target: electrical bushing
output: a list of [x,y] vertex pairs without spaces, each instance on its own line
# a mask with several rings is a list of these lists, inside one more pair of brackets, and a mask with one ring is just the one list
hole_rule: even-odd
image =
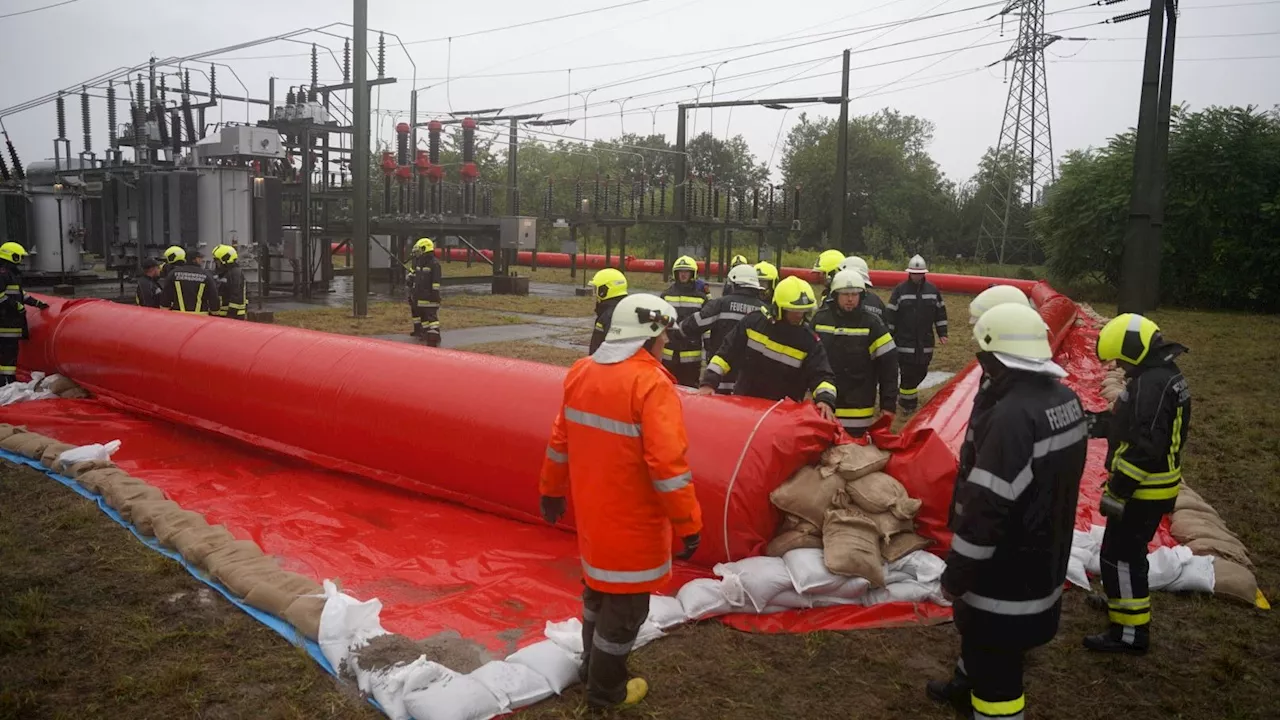
[[473,118],[468,117],[463,119],[462,124],[462,159],[464,163],[474,163],[475,157],[475,131],[477,124]]
[[791,215],[790,217],[793,222],[799,220],[800,208],[801,186],[797,185],[793,190],[791,208]]
[[477,179],[479,175],[479,171],[477,165],[472,162],[466,162],[461,166],[460,173],[463,182],[468,183],[474,183]]
[[548,218],[552,217],[554,182],[552,178],[548,178],[547,183],[547,188],[544,196],[543,209],[543,217]]
[[90,102],[87,87],[82,87],[81,101],[82,117],[82,127],[84,139],[84,152],[88,153],[92,151],[92,140],[90,110]]
[[117,119],[116,96],[114,85],[109,84],[107,90],[107,111],[108,133],[109,144],[113,149],[117,147]]
[[416,174],[420,177],[427,175],[431,167],[427,151],[418,149],[414,165]]
[[766,220],[770,225],[773,222],[775,214],[775,189],[773,185],[769,185],[766,209]]
[[25,180],[25,170],[22,165],[18,154],[14,145],[6,132],[4,133],[8,153],[13,167],[13,175],[20,181]]
[[381,167],[385,176],[389,177],[396,173],[397,166],[393,153],[389,151],[384,151],[382,154]]
[[401,122],[397,124],[396,128],[397,138],[397,157],[398,163],[402,166],[406,166],[410,163],[409,148],[409,134],[410,128],[408,123]]
[[441,132],[443,126],[441,122],[433,120],[428,123],[429,151],[429,161],[433,167],[441,165],[440,152]]
[[350,38],[344,40],[342,71],[343,82],[347,83],[351,82],[351,49]]
[[412,176],[412,168],[408,165],[401,165],[396,168],[395,173],[397,179],[400,184],[407,184],[410,180]]
[[665,216],[666,212],[666,201],[667,181],[665,177],[660,181],[659,200],[659,209],[658,216]]
[[601,204],[601,186],[600,177],[597,175],[594,182],[592,201],[591,207],[593,214],[598,214]]
[[574,187],[574,200],[573,213],[578,215],[581,211],[583,200],[583,192],[582,185],[580,180],[575,180]]
[[[621,180],[618,180],[615,185],[614,204],[614,212],[615,216],[622,216],[622,205]],[[633,193],[632,198],[634,204],[634,195]]]
[[171,149],[175,162],[181,153],[182,145],[182,136],[180,115],[179,110],[175,108],[170,111],[171,141]]
[[66,139],[66,124],[65,105],[63,96],[59,95],[56,99],[56,115],[58,135],[57,139],[62,140]]

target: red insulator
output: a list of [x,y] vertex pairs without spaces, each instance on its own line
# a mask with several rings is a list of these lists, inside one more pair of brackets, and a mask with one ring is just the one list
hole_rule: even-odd
[[428,130],[431,132],[435,132],[437,133],[441,131],[443,127],[442,123],[439,121],[433,120],[428,123]]
[[477,123],[475,119],[468,117],[464,118],[461,124],[464,129],[474,130],[477,126]]
[[407,135],[410,131],[410,127],[408,123],[400,122],[396,127],[396,131],[398,134]]
[[444,168],[440,165],[430,165],[427,170],[427,174],[431,182],[436,183],[440,182],[444,175]]
[[461,168],[460,173],[463,180],[467,182],[473,182],[479,177],[479,171],[477,165],[474,163],[464,163]]
[[387,151],[382,153],[381,167],[385,175],[390,176],[396,172],[397,165],[394,157],[394,153]]
[[419,176],[427,173],[431,166],[427,151],[423,150],[418,150],[415,162],[416,171]]
[[404,166],[400,166],[396,169],[395,173],[399,182],[404,183],[408,183],[412,174],[411,166],[405,165]]

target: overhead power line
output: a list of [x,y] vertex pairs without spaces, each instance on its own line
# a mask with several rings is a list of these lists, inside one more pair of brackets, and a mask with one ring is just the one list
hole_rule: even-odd
[[62,0],[64,1],[25,10],[0,15],[0,19],[4,19],[14,17],[30,14],[63,6],[79,2],[81,0]]
[[612,5],[518,23],[499,27],[453,35],[406,42],[405,45],[414,45],[455,40],[520,28],[566,19],[647,3],[652,0],[630,0],[630,1]]

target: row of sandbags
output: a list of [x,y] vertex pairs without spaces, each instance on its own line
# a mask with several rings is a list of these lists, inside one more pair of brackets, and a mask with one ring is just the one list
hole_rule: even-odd
[[820,465],[803,467],[770,494],[771,502],[784,514],[779,531],[767,548],[768,556],[781,557],[796,549],[822,549],[824,561],[829,571],[838,575],[863,578],[873,587],[885,586],[884,566],[928,546],[931,542],[915,533],[915,519],[922,501],[910,497],[901,483],[884,471],[890,454],[872,445],[847,444],[831,447],[823,454]]
[[70,399],[83,399],[91,397],[87,391],[68,378],[57,374],[47,376],[39,372],[32,372],[30,380],[23,382],[12,382],[0,389],[0,406],[36,400],[59,398]]
[[1170,521],[1170,532],[1178,542],[1186,546],[1196,555],[1209,555],[1214,557],[1214,593],[1238,599],[1251,605],[1256,604],[1260,598],[1255,575],[1252,570],[1253,564],[1239,536],[1228,529],[1224,520],[1201,496],[1183,482]]
[[1114,408],[1115,403],[1123,391],[1127,382],[1127,378],[1124,370],[1113,365],[1106,373],[1101,385],[1100,393],[1103,398],[1108,404],[1108,409]]
[[200,513],[184,510],[161,490],[129,475],[109,461],[97,460],[80,462],[64,468],[57,458],[73,447],[19,427],[0,423],[0,448],[41,462],[44,466],[74,479],[84,488],[100,496],[141,534],[154,537],[164,546],[179,553],[188,563],[203,570],[251,606],[285,620],[314,641],[318,636],[321,612],[325,601],[322,587],[310,578],[280,569],[274,558],[265,555],[252,540],[238,540],[223,525],[209,525]]

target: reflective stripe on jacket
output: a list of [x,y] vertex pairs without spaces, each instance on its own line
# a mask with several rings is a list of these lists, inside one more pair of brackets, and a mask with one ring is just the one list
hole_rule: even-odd
[[847,430],[865,429],[873,423],[878,393],[881,408],[896,408],[897,392],[898,358],[893,340],[884,324],[873,315],[858,308],[846,313],[833,302],[827,304],[814,316],[813,327],[822,342],[834,375],[838,398],[836,408],[836,417]]
[[170,265],[166,270],[163,290],[162,307],[186,313],[207,313],[218,310],[221,306],[216,279],[211,273],[194,264]]
[[[686,317],[680,324],[680,330],[687,338],[698,338],[709,331],[710,337],[708,348],[712,357],[719,351],[738,324],[748,316],[759,311],[764,304],[758,295],[747,289],[742,292],[736,292],[708,301],[698,310]],[[720,378],[718,389],[723,392],[731,392],[737,377],[736,371],[731,370]]]
[[593,354],[605,340],[607,333],[611,326],[612,315],[616,305],[626,296],[620,296],[600,301],[596,307],[596,317],[589,343],[589,355]]
[[644,349],[621,363],[604,365],[586,357],[576,362],[565,377],[563,406],[555,421],[540,478],[540,494],[560,498],[572,493],[584,579],[589,588],[608,593],[648,593],[664,588],[670,576],[674,536],[681,537],[701,532],[702,518],[686,457],[687,440],[679,397],[672,376]]
[[[677,321],[682,322],[703,307],[706,301],[705,286],[694,280],[687,283],[673,283],[661,296],[677,310]],[[668,333],[668,343],[663,352],[663,362],[670,367],[689,364],[701,366],[703,358],[700,336],[691,336],[680,333]]]
[[1174,361],[1186,348],[1173,342],[1150,350],[1143,364],[1130,370],[1125,389],[1117,400],[1113,414],[1108,419],[1108,467],[1111,472],[1106,491],[1121,500],[1137,500],[1171,504],[1176,499],[1181,483],[1181,454],[1187,439],[1191,418],[1191,397],[1188,382]]
[[218,274],[219,295],[221,303],[219,311],[214,314],[234,319],[247,319],[247,285],[243,271],[238,265],[223,265]]
[[723,376],[733,370],[739,371],[734,394],[777,400],[787,397],[800,402],[807,392],[811,392],[815,400],[835,408],[837,399],[835,379],[822,343],[810,328],[772,320],[763,309],[750,315],[739,323],[710,362],[701,379],[701,385],[715,387]]
[[883,318],[893,336],[900,354],[899,363],[911,363],[928,364],[932,358],[936,337],[946,337],[948,333],[947,311],[942,296],[936,286],[926,280],[917,285],[909,278],[896,287],[884,309]]
[[26,306],[30,305],[34,306],[37,301],[26,294],[22,286],[22,273],[20,267],[8,261],[0,261],[0,284],[3,288],[3,293],[0,297],[0,339],[26,339],[28,335],[28,324],[26,316]]
[[441,272],[438,260],[433,253],[424,253],[414,258],[413,285],[412,296],[416,307],[423,308],[430,308],[439,307],[441,300]]

